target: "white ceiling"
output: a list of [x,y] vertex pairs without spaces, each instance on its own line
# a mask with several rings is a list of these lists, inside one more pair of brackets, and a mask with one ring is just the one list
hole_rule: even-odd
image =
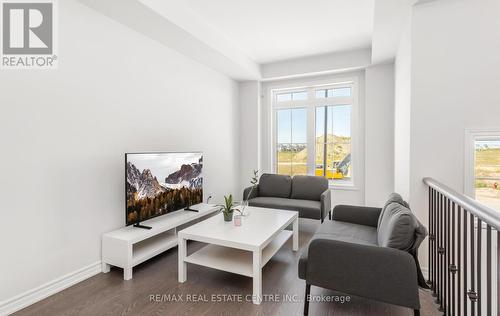
[[267,63],[275,61],[320,54],[344,51],[370,47],[372,42],[374,0],[241,0],[185,0],[181,2],[200,19],[219,32],[257,63]]
[[399,44],[400,31],[407,22],[411,6],[416,2],[426,2],[430,0],[239,0],[78,0],[82,3],[162,44],[235,80],[268,80],[322,73],[328,73],[365,68],[370,65],[393,61]]

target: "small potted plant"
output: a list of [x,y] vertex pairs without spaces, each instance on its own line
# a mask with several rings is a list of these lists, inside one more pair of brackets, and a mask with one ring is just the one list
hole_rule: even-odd
[[258,170],[254,170],[253,173],[254,174],[250,182],[252,186],[251,185],[251,190],[250,190],[248,195],[245,198],[247,201],[250,196],[251,196],[253,191],[258,184],[259,180],[258,172],[259,172]]
[[250,182],[251,184],[251,188],[249,192],[246,196],[243,197],[242,206],[242,211],[241,209],[242,216],[244,216],[244,212],[249,203],[249,199],[252,195],[253,191],[257,186],[259,181],[258,170],[254,170],[253,173],[253,177],[252,177]]
[[236,206],[233,202],[233,198],[231,193],[229,196],[224,196],[225,201],[225,205],[217,205],[220,207],[220,211],[223,213],[224,219],[227,223],[228,222],[232,221],[234,212],[235,210],[239,212],[241,212],[234,206]]

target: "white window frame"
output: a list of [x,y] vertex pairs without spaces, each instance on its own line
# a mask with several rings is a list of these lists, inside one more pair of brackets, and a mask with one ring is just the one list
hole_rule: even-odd
[[496,140],[500,139],[500,128],[491,128],[489,129],[465,129],[465,151],[464,168],[465,172],[464,181],[464,189],[465,195],[469,196],[470,198],[475,199],[475,141]]
[[[308,174],[314,175],[315,171],[316,109],[319,106],[328,106],[351,105],[351,175],[350,180],[337,180],[329,179],[330,188],[344,190],[358,190],[356,178],[356,173],[360,172],[359,157],[360,152],[359,121],[359,112],[358,93],[359,81],[357,77],[350,77],[336,80],[332,80],[319,82],[311,82],[291,87],[282,86],[278,87],[274,87],[270,89],[271,131],[271,150],[270,154],[271,168],[273,173],[277,173],[277,160],[276,149],[277,141],[276,128],[277,110],[297,108],[307,108],[307,149],[308,147],[307,164]],[[345,97],[315,98],[315,90],[320,89],[347,88],[351,88],[351,97]],[[277,102],[277,94],[283,93],[304,91],[308,91],[308,100],[286,101]]]

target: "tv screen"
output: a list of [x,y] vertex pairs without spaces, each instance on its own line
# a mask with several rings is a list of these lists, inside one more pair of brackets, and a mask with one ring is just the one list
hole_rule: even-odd
[[188,206],[201,203],[203,199],[203,178],[202,174],[203,158],[200,152],[190,153],[125,153],[126,173],[126,225],[132,224],[175,211],[180,210]]

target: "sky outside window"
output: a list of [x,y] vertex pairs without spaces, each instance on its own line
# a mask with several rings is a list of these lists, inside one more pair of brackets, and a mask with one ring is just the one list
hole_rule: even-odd
[[[328,111],[328,115],[327,128],[328,134],[333,134],[337,136],[341,136],[350,137],[351,135],[350,117],[351,113],[351,109],[350,105],[344,105],[340,106],[335,106],[331,107]],[[321,111],[316,111],[316,136],[324,136],[324,125],[319,123],[324,121],[325,110]]]
[[[289,110],[291,109],[277,111],[277,137],[278,143],[307,143],[307,110],[302,108]],[[328,129],[329,133],[335,133],[335,135],[349,137],[351,132],[350,119],[351,110],[349,106],[334,106],[333,110],[329,111]],[[316,124],[316,135],[320,136],[324,134],[324,130],[322,125]],[[324,121],[324,111],[317,111],[317,122]]]

